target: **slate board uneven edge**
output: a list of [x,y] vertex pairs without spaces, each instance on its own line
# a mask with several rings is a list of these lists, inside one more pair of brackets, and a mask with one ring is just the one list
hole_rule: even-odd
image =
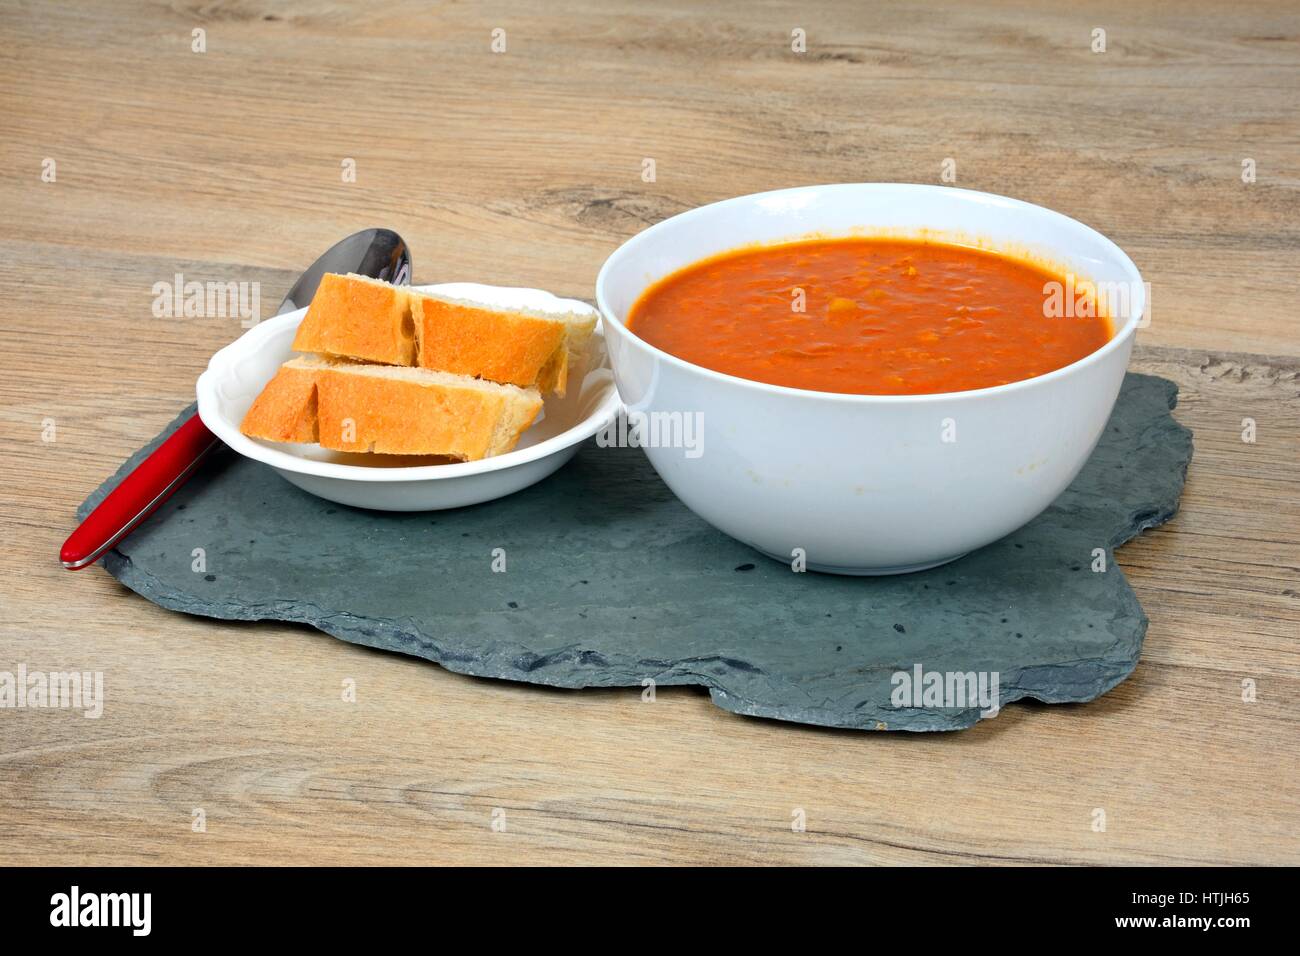
[[[946,567],[894,578],[858,579],[792,572],[708,527],[676,501],[639,451],[584,447],[572,463],[539,485],[501,501],[458,511],[408,515],[366,512],[312,498],[258,464],[224,453],[212,460],[151,519],[105,558],[105,568],[124,585],[165,608],[219,619],[300,621],[351,643],[422,657],[458,673],[566,688],[693,684],[708,687],[713,703],[734,713],[837,728],[927,731],[962,729],[981,719],[979,702],[897,707],[891,697],[898,672],[997,673],[999,706],[1027,697],[1050,703],[1091,701],[1120,683],[1136,666],[1148,620],[1114,560],[1113,548],[1174,515],[1192,452],[1191,433],[1172,418],[1178,388],[1165,379],[1130,373],[1101,443],[1078,479],[1042,516],[1011,536]],[[82,503],[82,516],[184,418],[183,414]],[[506,549],[507,573],[491,572],[492,548]],[[205,574],[191,570],[195,547],[204,548]],[[1106,572],[1091,571],[1096,548],[1103,548]]]

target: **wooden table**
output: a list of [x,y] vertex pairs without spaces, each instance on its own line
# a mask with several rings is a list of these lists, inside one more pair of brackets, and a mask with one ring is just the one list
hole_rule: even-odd
[[[0,863],[634,863],[1299,863],[1300,343],[1296,277],[1300,256],[1300,20],[1292,3],[1093,4],[1087,11],[1045,13],[1032,4],[774,3],[697,12],[687,3],[576,2],[542,15],[532,5],[248,3],[181,6],[0,3],[0,148],[3,152],[0,377],[4,530],[0,668],[103,670],[103,718],[53,709],[0,709]],[[598,266],[620,241],[666,215],[730,195],[798,184],[860,180],[939,182],[944,159],[956,160],[956,185],[1005,193],[1062,210],[1105,231],[1131,254],[1153,286],[1153,325],[1142,332],[1134,367],[1173,378],[1183,390],[1177,416],[1195,430],[1196,452],[1179,517],[1122,548],[1119,557],[1152,622],[1133,678],[1088,706],[1015,705],[966,733],[921,736],[826,731],[730,716],[696,690],[562,692],[461,677],[415,660],[363,650],[299,626],[220,623],[163,612],[96,569],[69,575],[54,560],[78,502],[187,403],[210,353],[242,333],[238,318],[155,318],[154,282],[259,281],[268,315],[299,270],[340,235],[373,224],[397,228],[414,246],[417,281],[464,279],[535,286],[589,299]],[[792,30],[806,31],[806,53],[792,53]],[[342,701],[343,680],[356,681],[357,703]]]

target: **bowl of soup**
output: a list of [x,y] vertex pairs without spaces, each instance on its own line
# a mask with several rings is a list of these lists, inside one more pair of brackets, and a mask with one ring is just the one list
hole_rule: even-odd
[[841,184],[766,192],[704,206],[658,223],[625,242],[602,266],[596,285],[613,372],[628,413],[618,439],[642,447],[669,488],[703,520],[791,568],[847,574],[890,574],[921,570],[950,561],[1009,534],[1041,513],[1074,479],[1098,442],[1116,400],[1147,300],[1141,277],[1129,257],[1104,235],[1060,213],[1005,197],[947,187],[899,184]]

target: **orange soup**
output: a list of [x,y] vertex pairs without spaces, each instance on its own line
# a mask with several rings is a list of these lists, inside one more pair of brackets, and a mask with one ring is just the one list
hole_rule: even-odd
[[829,239],[747,248],[698,262],[652,285],[631,308],[628,326],[645,341],[691,363],[742,378],[789,387],[852,394],[922,394],[970,390],[1027,379],[1066,366],[1100,348],[1111,336],[1110,323],[1093,308],[1045,309],[1051,282],[1065,286],[1065,280],[1028,262],[968,247],[912,240]]

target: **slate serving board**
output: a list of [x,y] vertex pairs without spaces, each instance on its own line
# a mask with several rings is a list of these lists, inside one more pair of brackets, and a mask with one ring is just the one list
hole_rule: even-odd
[[[1148,621],[1111,553],[1117,545],[1174,515],[1192,452],[1191,433],[1172,418],[1178,388],[1166,379],[1129,373],[1102,441],[1078,479],[1042,516],[1008,537],[947,566],[911,575],[867,579],[794,572],[713,529],[678,503],[639,450],[586,447],[557,475],[504,500],[454,511],[402,514],[356,510],[303,493],[264,466],[224,451],[216,455],[164,507],[105,558],[105,567],[126,586],[165,608],[221,619],[302,621],[347,641],[426,658],[456,672],[567,688],[694,684],[707,686],[715,704],[737,713],[840,728],[921,731],[962,729],[993,713],[978,700],[901,698],[907,675],[997,675],[999,706],[1027,697],[1050,703],[1090,701],[1124,680],[1136,665]],[[179,418],[82,503],[82,516],[183,419]],[[494,549],[504,549],[505,572],[493,571]],[[205,568],[195,572],[195,548],[203,548]]]

